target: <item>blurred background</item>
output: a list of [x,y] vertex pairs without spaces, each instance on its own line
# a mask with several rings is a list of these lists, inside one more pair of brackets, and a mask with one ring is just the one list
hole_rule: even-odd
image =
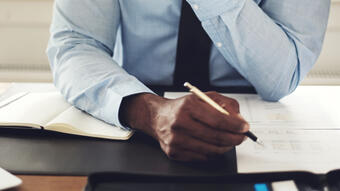
[[[47,58],[45,52],[49,36],[49,27],[52,16],[52,12],[53,0],[0,0],[0,82],[51,82],[52,78]],[[306,85],[340,85],[340,0],[331,0],[332,4],[330,18],[325,41],[322,53],[316,65],[303,82]]]

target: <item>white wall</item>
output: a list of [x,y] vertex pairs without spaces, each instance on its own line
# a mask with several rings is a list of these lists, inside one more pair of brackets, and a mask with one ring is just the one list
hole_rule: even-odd
[[329,22],[325,40],[324,43],[323,50],[319,58],[317,63],[304,81],[303,84],[323,84],[340,85],[340,0],[332,0],[332,4]]
[[51,76],[47,59],[45,55],[45,51],[49,35],[49,26],[52,16],[52,6],[53,0],[0,0],[0,77],[0,81],[51,81]]
[[[45,51],[49,35],[49,25],[51,20],[53,0],[0,0],[0,81],[50,81],[52,80]],[[305,84],[340,84],[340,0],[332,0],[332,7],[331,14],[323,51],[316,65],[303,82]]]

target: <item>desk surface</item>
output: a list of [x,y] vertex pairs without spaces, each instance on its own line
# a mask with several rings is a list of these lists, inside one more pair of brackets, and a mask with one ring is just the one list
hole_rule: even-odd
[[23,183],[20,187],[13,189],[7,190],[10,191],[65,191],[79,191],[83,190],[85,186],[87,181],[87,177],[80,177],[58,176],[28,176],[18,175],[18,177],[22,179]]
[[[78,190],[82,190],[84,187],[86,183],[87,178],[84,176],[71,176],[73,177],[67,176],[32,176],[16,174],[23,180],[23,185],[20,187],[16,189],[10,190],[13,191],[29,191],[33,190],[37,191],[42,190],[46,191],[63,190],[71,190],[69,191]],[[11,84],[4,83],[0,83],[0,94],[4,92],[10,85]]]

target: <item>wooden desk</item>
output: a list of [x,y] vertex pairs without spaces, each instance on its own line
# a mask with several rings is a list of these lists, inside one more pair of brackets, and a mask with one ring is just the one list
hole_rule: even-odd
[[[36,176],[20,175],[16,175],[23,180],[23,184],[19,187],[14,189],[7,190],[10,191],[65,191],[81,191],[83,190],[85,186],[87,181],[87,177],[80,177],[58,176]],[[0,94],[4,92],[10,85],[10,83],[0,83]]]
[[82,191],[85,187],[87,181],[87,177],[79,177],[57,176],[34,176],[20,175],[16,175],[23,180],[23,184],[19,187],[14,189],[7,190],[10,191]]

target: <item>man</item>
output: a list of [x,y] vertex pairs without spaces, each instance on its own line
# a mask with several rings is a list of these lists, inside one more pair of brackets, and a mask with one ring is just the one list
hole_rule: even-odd
[[[187,80],[197,86],[206,89],[210,87],[254,87],[259,95],[266,100],[276,101],[292,92],[312,67],[320,53],[328,18],[330,4],[329,0],[208,0],[56,0],[50,41],[47,53],[50,61],[55,83],[70,103],[107,122],[122,127],[129,127],[143,131],[158,140],[164,152],[172,159],[185,161],[196,160],[206,160],[212,156],[224,153],[245,140],[243,133],[249,130],[249,125],[239,114],[238,102],[210,91],[209,96],[230,112],[230,116],[223,115],[192,94],[175,100],[169,100],[155,95],[146,85],[180,86],[183,81]],[[122,67],[113,59],[119,25],[121,29],[123,50]]]

